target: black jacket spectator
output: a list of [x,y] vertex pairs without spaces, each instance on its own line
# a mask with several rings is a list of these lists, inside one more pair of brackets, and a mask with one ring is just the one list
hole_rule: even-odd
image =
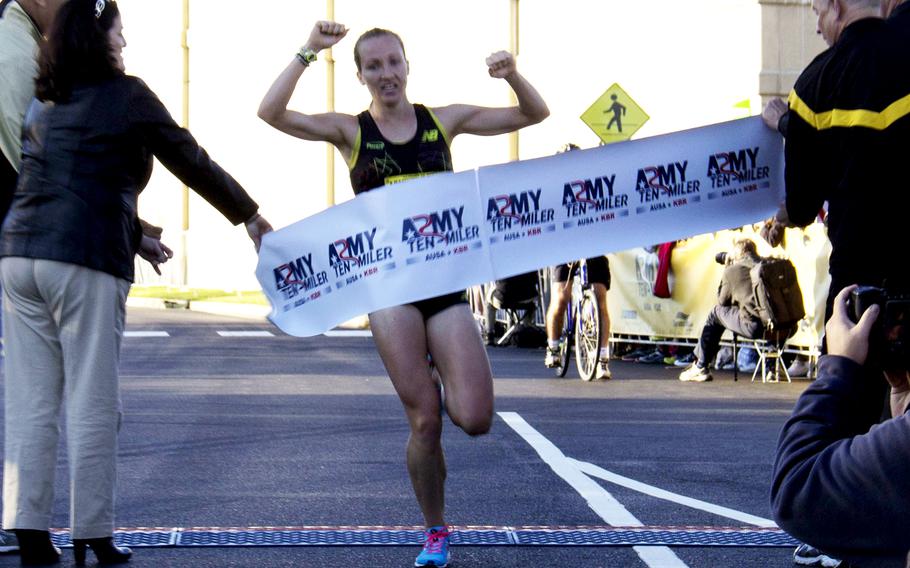
[[[800,76],[791,95],[786,150],[786,209],[791,221],[800,226],[812,223],[825,200],[829,201],[828,224],[833,250],[830,260],[832,283],[829,302],[842,287],[854,283],[881,285],[884,280],[899,278],[906,270],[900,251],[905,240],[907,212],[910,208],[910,179],[904,173],[910,133],[910,34],[893,33],[892,28],[900,23],[867,18],[848,25],[834,45],[816,58]],[[898,18],[906,18],[907,6],[901,6]]]

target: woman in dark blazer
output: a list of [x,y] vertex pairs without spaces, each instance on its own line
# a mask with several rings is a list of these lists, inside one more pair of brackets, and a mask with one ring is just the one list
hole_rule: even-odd
[[158,99],[141,80],[124,74],[121,50],[125,45],[119,11],[113,0],[69,0],[59,11],[40,57],[36,96],[25,118],[22,167],[12,205],[0,235],[0,280],[3,289],[5,350],[5,432],[3,526],[17,532],[23,565],[57,563],[60,554],[49,537],[61,405],[67,405],[67,440],[71,496],[70,518],[76,563],[84,563],[86,547],[91,547],[102,565],[128,561],[131,551],[113,545],[117,434],[121,417],[117,370],[127,294],[132,280],[135,254],[166,260],[154,239],[143,240],[137,213],[137,197],[149,179],[153,156],[235,224],[244,223],[255,245],[271,227],[257,212],[258,206],[230,175],[213,162],[188,132],[178,126]]

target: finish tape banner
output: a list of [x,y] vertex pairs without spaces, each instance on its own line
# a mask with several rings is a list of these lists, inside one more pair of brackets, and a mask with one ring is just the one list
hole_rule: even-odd
[[755,223],[773,215],[783,198],[783,144],[780,135],[764,126],[759,116],[656,137],[456,173],[435,174],[380,188],[264,236],[256,275],[273,308],[269,319],[284,332],[298,336],[316,335],[354,317],[377,310],[461,290],[470,286],[578,259]]

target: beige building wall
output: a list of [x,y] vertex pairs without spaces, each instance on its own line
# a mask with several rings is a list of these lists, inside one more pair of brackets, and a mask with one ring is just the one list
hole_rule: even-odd
[[775,96],[786,98],[801,72],[815,56],[824,50],[826,46],[820,35],[816,33],[816,18],[811,8],[811,0],[760,0],[762,26],[761,55],[762,67],[759,80],[759,91],[763,103]]

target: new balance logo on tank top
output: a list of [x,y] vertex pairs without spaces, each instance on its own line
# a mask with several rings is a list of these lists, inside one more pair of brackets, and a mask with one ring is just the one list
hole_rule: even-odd
[[398,145],[384,138],[368,110],[358,114],[359,131],[350,165],[350,177],[353,190],[357,194],[385,185],[391,184],[414,178],[453,170],[448,142],[448,136],[431,111],[422,105],[413,104],[418,125],[415,136],[409,141]]

